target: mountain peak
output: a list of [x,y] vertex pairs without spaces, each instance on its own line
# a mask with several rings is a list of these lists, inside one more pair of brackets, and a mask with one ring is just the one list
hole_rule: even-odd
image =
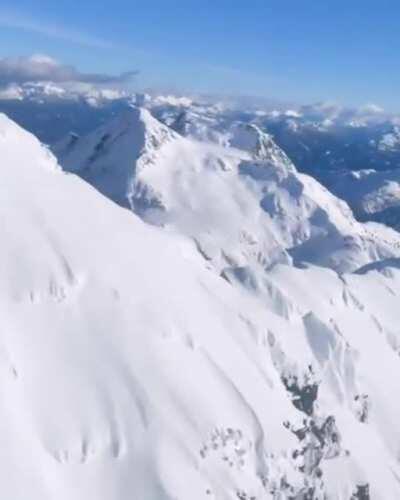
[[285,153],[276,144],[271,136],[267,133],[261,130],[257,125],[249,123],[237,123],[232,129],[230,143],[231,147],[247,151],[252,154],[255,159],[270,161],[273,164],[284,164],[288,167],[294,167]]
[[158,148],[164,140],[173,138],[176,134],[166,126],[153,117],[147,109],[131,105],[108,122],[99,127],[82,139],[76,134],[72,133],[66,138],[54,145],[53,149],[57,155],[62,157],[67,170],[76,170],[77,165],[81,165],[85,155],[87,162],[91,163],[99,157],[107,153],[116,144],[120,145],[121,139],[128,137],[130,148],[130,155],[134,154],[137,156],[144,150],[148,150],[154,148]]
[[131,141],[135,142],[138,150],[147,149],[158,148],[164,140],[172,139],[176,134],[165,125],[160,122],[145,108],[132,105],[121,113],[108,123],[98,128],[94,133],[94,135],[100,136],[101,145],[105,145],[106,141],[110,143],[126,134],[130,136]]
[[163,124],[153,117],[149,110],[143,107],[137,106],[132,104],[126,109],[121,112],[114,120],[110,122],[110,126],[113,124],[117,125],[121,127],[129,127],[133,126],[137,127],[140,123],[145,127],[155,129],[166,128]]
[[77,173],[86,180],[94,184],[104,194],[123,206],[130,207],[129,195],[131,182],[136,172],[153,162],[159,151],[165,144],[180,138],[180,136],[153,117],[149,111],[143,107],[131,106],[107,123],[102,125],[85,137],[80,137],[73,135],[57,144],[53,149],[66,171]]

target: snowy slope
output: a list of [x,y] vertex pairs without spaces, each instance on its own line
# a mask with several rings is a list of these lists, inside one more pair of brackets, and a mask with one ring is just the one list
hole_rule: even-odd
[[[2,116],[0,120],[1,282],[1,347],[0,351],[1,385],[1,497],[15,500],[76,499],[110,499],[235,498],[238,490],[263,492],[260,474],[265,474],[264,433],[268,430],[269,450],[277,452],[295,444],[294,436],[281,425],[283,420],[296,413],[273,367],[259,366],[247,314],[266,319],[265,314],[222,280],[206,270],[191,245],[151,227],[111,203],[76,177],[57,171],[53,158],[29,135]],[[221,442],[228,443],[231,467],[222,458]],[[276,404],[276,409],[269,408],[268,399]],[[210,443],[210,451],[199,453]]]
[[364,499],[395,500],[400,496],[399,435],[400,402],[399,325],[400,270],[389,267],[384,274],[375,270],[339,277],[334,271],[312,266],[304,270],[281,264],[247,282],[248,289],[233,287],[210,270],[189,240],[145,223],[131,213],[113,204],[77,177],[60,171],[52,156],[34,138],[0,114],[0,273],[0,371],[1,498],[17,500],[123,500],[134,499],[159,500],[186,499],[249,500]]
[[146,109],[133,108],[84,137],[64,140],[53,149],[65,170],[75,172],[117,203],[132,210],[146,220],[161,225],[193,238],[203,254],[221,272],[224,268],[258,264],[265,268],[278,261],[288,262],[290,253],[296,260],[315,263],[342,271],[354,270],[370,262],[399,255],[400,235],[380,225],[364,225],[357,223],[347,205],[332,195],[311,177],[298,173],[288,158],[269,136],[253,125],[236,124],[230,130],[225,147],[184,138],[156,120]]

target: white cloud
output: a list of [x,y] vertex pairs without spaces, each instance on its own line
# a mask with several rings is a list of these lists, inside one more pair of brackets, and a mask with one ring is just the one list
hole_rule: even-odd
[[13,84],[23,84],[29,82],[51,81],[57,83],[76,82],[94,84],[120,84],[129,82],[138,72],[134,71],[125,72],[119,75],[113,75],[102,73],[85,73],[81,72],[71,65],[65,65],[53,59],[46,55],[39,54],[28,57],[8,57],[0,59],[0,86],[4,87]]
[[373,115],[380,114],[384,113],[384,109],[377,105],[373,103],[369,103],[359,109],[360,114]]
[[20,100],[24,97],[22,95],[21,88],[15,85],[11,85],[3,89],[0,88],[0,101],[3,100]]

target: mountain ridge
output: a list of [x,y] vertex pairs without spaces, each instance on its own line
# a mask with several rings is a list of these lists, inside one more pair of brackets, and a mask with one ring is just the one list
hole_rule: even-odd
[[[253,125],[238,123],[233,129],[227,146],[221,146],[182,137],[150,115],[149,111],[131,107],[132,119],[128,133],[119,123],[118,118],[73,143],[71,149],[53,148],[66,171],[76,172],[104,194],[119,204],[132,210],[148,221],[170,227],[194,238],[204,253],[220,251],[238,265],[244,265],[241,249],[237,247],[237,237],[260,242],[259,251],[267,266],[280,259],[288,260],[288,250],[297,259],[330,266],[340,271],[356,269],[378,258],[389,258],[398,254],[400,246],[400,236],[396,232],[379,225],[363,225],[357,222],[346,204],[332,195],[311,177],[298,173],[294,165],[269,136]],[[222,241],[228,217],[235,221],[231,229],[230,243]],[[195,234],[191,228],[200,228],[201,234]],[[217,235],[215,225],[220,218],[220,224]],[[123,138],[113,147],[115,138]],[[220,241],[214,249],[216,239]],[[222,260],[218,266],[221,271]]]

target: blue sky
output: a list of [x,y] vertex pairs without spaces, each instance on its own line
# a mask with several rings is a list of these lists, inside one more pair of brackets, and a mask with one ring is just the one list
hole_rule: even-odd
[[400,42],[400,5],[399,1],[319,0],[216,0],[212,1],[176,0],[85,0],[80,2],[63,0],[19,0],[17,4],[2,0],[0,7],[0,57],[27,56],[36,53],[46,54],[66,64],[73,64],[82,72],[117,73],[135,69],[140,71],[135,83],[138,87],[151,87],[196,92],[263,96],[298,102],[325,100],[357,105],[373,102],[390,109],[399,109],[400,68],[399,64]]

